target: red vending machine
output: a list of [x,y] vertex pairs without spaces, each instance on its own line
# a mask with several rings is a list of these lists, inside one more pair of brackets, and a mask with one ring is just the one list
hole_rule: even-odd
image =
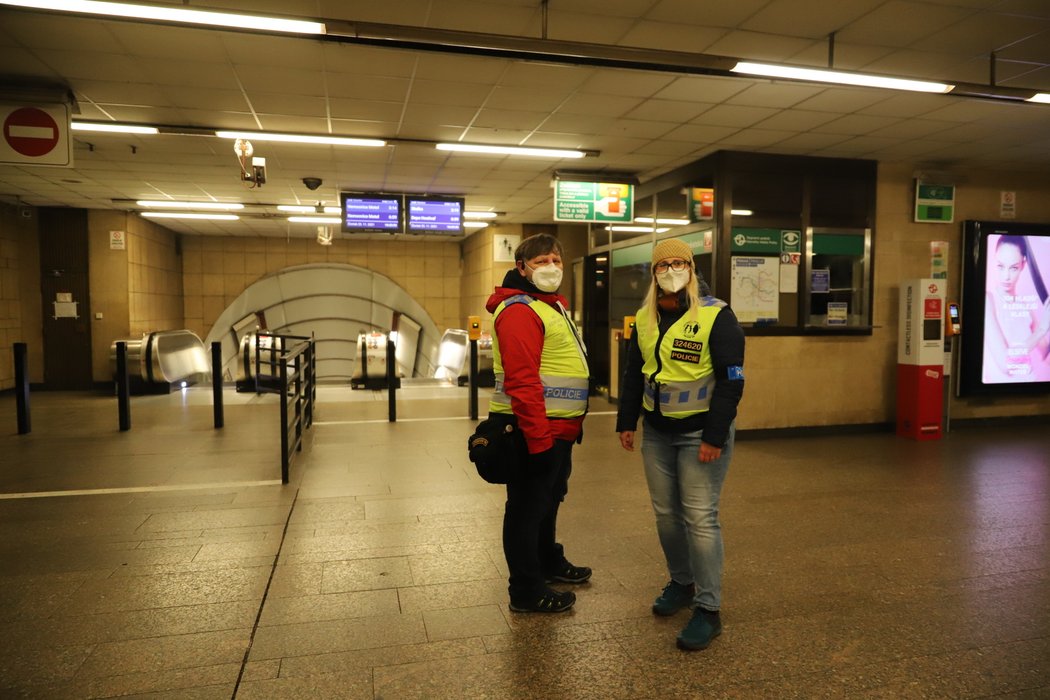
[[944,365],[943,330],[946,283],[944,279],[921,278],[902,281],[900,296],[899,333],[897,384],[897,435],[918,440],[939,439],[942,435]]

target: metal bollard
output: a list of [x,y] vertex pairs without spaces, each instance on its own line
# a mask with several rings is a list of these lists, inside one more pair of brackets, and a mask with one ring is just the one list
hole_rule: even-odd
[[471,420],[477,420],[478,416],[478,342],[475,338],[470,340],[470,359],[468,383],[469,389],[469,416]]
[[213,402],[214,428],[220,428],[224,427],[224,419],[222,369],[222,355],[220,342],[213,342],[211,347]]
[[387,369],[388,397],[388,418],[389,422],[396,422],[396,402],[395,393],[397,380],[395,362],[395,349],[394,342],[388,338],[387,343],[386,359]]
[[30,407],[29,400],[29,379],[27,359],[27,345],[23,343],[13,343],[16,403],[18,434],[26,434],[31,432]]
[[130,413],[130,400],[129,381],[127,363],[127,343],[119,340],[116,345],[118,407],[119,427],[120,431],[129,431],[131,426]]

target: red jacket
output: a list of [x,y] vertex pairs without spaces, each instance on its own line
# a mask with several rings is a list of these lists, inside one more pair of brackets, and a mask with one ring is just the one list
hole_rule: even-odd
[[[526,440],[529,453],[534,454],[550,449],[554,439],[574,441],[581,435],[584,417],[547,419],[542,385],[539,375],[540,358],[544,339],[544,326],[538,315],[525,304],[513,304],[503,310],[494,322],[494,333],[497,339],[504,375],[504,391],[510,398],[512,410]],[[557,308],[557,301],[566,306],[566,300],[558,294],[547,294],[536,291],[522,276],[520,288],[505,286],[497,287],[485,306],[491,314],[508,297],[525,294]],[[513,276],[521,277],[517,270],[510,270],[503,284],[519,284]]]

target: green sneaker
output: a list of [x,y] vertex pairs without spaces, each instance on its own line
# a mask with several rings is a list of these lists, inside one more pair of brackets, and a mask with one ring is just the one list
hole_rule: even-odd
[[652,607],[652,612],[657,615],[664,616],[669,616],[688,606],[692,603],[694,595],[694,584],[683,585],[671,580],[664,588],[660,596],[656,598]]
[[689,622],[677,636],[677,648],[685,650],[701,650],[707,648],[713,639],[721,633],[722,627],[719,613],[715,611],[710,611],[697,607]]

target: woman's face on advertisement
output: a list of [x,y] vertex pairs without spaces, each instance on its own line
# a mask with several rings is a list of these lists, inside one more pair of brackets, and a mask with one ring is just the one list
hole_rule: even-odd
[[996,273],[1001,291],[1013,296],[1020,275],[1024,268],[1025,262],[1017,246],[1010,244],[998,246],[995,259]]

